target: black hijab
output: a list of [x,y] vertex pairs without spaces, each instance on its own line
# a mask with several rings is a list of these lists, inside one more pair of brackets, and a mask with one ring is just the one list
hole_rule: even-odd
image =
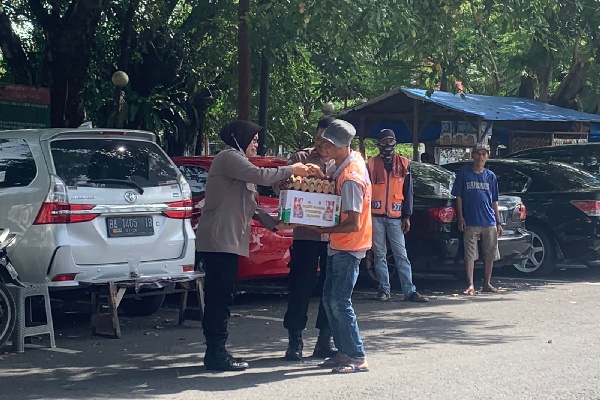
[[245,153],[246,150],[252,141],[255,135],[258,133],[259,139],[259,149],[262,148],[264,137],[264,128],[252,122],[243,120],[236,120],[234,122],[224,125],[221,130],[219,135],[224,142],[226,144]]

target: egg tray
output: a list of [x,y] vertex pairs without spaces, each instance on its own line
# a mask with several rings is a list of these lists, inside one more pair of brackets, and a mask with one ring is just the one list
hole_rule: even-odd
[[334,194],[335,188],[335,184],[333,180],[327,179],[323,179],[308,177],[292,176],[285,184],[284,188],[290,190],[296,190],[306,192],[329,194]]

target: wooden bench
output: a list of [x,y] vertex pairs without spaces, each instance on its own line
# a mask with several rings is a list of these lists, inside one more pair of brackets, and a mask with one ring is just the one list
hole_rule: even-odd
[[[91,283],[89,288],[92,294],[93,313],[91,319],[92,335],[120,338],[121,332],[118,314],[118,308],[123,298],[134,298],[181,293],[178,323],[183,324],[186,319],[202,321],[204,306],[204,272],[196,272],[187,276],[182,276],[171,278],[135,278],[114,282]],[[189,307],[189,292],[197,293],[198,301],[198,307]],[[152,289],[152,291],[139,291],[143,289]],[[107,310],[102,306],[106,306]]]

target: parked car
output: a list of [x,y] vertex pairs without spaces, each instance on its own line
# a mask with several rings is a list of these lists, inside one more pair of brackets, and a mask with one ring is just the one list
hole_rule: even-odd
[[[411,230],[406,237],[408,253],[415,271],[424,273],[464,271],[462,235],[458,230],[453,198],[449,192],[454,179],[454,174],[440,167],[431,164],[413,163],[414,188],[415,194]],[[238,281],[271,278],[280,278],[288,275],[289,249],[292,242],[292,231],[269,232],[253,220],[250,250],[250,257],[241,257],[238,272]],[[525,209],[518,197],[510,196],[502,196],[502,214],[506,222],[505,234],[500,241],[500,250],[502,258],[496,265],[509,265],[526,262],[531,248],[531,237],[524,229]],[[190,185],[194,207],[192,215],[192,226],[196,229],[203,202],[206,180],[213,157],[209,156],[173,157]],[[277,197],[270,187],[259,186],[259,205],[274,215],[277,213],[278,203]],[[285,165],[287,160],[268,157],[255,157],[250,160],[256,165],[263,167],[273,167]],[[372,254],[363,264],[363,269],[372,274]],[[395,270],[391,252],[388,258],[390,270]]]
[[522,159],[535,159],[547,161],[555,161],[567,163],[589,172],[600,178],[600,143],[582,143],[580,144],[561,145],[555,146],[549,146],[537,148],[532,148],[512,153],[503,158]]
[[[533,251],[529,260],[525,265],[516,267],[523,273],[544,275],[552,271],[558,260],[581,262],[591,266],[597,263],[600,258],[600,184],[599,179],[587,172],[568,164],[551,161],[508,159],[496,159],[487,161],[486,166],[497,175],[500,194],[520,196],[527,209],[527,228],[533,236]],[[455,171],[466,163],[452,163],[443,166],[451,171]]]
[[[238,281],[273,278],[285,278],[289,272],[288,264],[290,259],[289,249],[292,243],[292,230],[280,230],[276,232],[272,232],[264,228],[257,222],[253,220],[251,230],[250,252],[249,257],[240,257],[238,272]],[[196,230],[202,207],[204,203],[205,189],[208,172],[214,158],[213,156],[192,156],[190,157],[174,157],[173,160],[185,177],[191,187],[193,204],[192,219],[192,228]],[[258,185],[258,200],[259,206],[276,218],[278,212],[278,197],[270,187]],[[273,157],[254,157],[250,160],[259,167],[275,167],[287,165],[287,160]]]
[[[462,234],[458,229],[454,198],[451,194],[451,188],[455,178],[453,173],[433,164],[413,162],[411,168],[413,176],[414,194],[413,214],[411,218],[411,228],[405,238],[408,255],[412,265],[413,273],[453,272],[460,274],[464,271],[464,251]],[[501,259],[496,262],[495,266],[522,264],[526,262],[531,251],[531,235],[524,229],[527,212],[518,196],[500,196],[500,209],[504,223],[504,234],[499,239],[499,248]],[[388,263],[390,270],[390,278],[396,279],[395,267],[391,253],[388,247]],[[368,254],[364,264],[373,277],[372,254]],[[477,266],[482,267],[481,261]]]
[[[21,279],[27,282],[46,282],[54,293],[59,289],[78,289],[90,284],[129,279],[130,274],[128,258],[139,259],[138,274],[148,278],[187,276],[194,271],[194,234],[190,222],[192,206],[190,187],[174,164],[157,144],[155,135],[149,132],[122,130],[63,128],[54,129],[0,131],[0,225],[18,235],[16,241],[9,249],[9,256]],[[129,314],[149,314],[160,308],[165,295],[158,295],[126,300],[121,304]]]

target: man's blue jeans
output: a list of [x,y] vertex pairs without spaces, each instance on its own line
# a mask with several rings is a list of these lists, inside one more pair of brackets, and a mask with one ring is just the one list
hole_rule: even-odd
[[387,261],[387,253],[386,236],[388,238],[399,276],[404,296],[408,297],[417,290],[412,281],[412,268],[408,258],[405,244],[405,240],[401,225],[402,223],[401,219],[397,219],[384,217],[372,217],[373,237],[373,244],[372,249],[374,254],[375,272],[379,282],[378,289],[380,291],[390,293],[390,286],[389,273]]
[[358,277],[360,259],[347,252],[340,252],[328,257],[323,293],[323,303],[329,322],[335,344],[341,354],[356,360],[365,360],[364,349],[351,299],[353,289]]

